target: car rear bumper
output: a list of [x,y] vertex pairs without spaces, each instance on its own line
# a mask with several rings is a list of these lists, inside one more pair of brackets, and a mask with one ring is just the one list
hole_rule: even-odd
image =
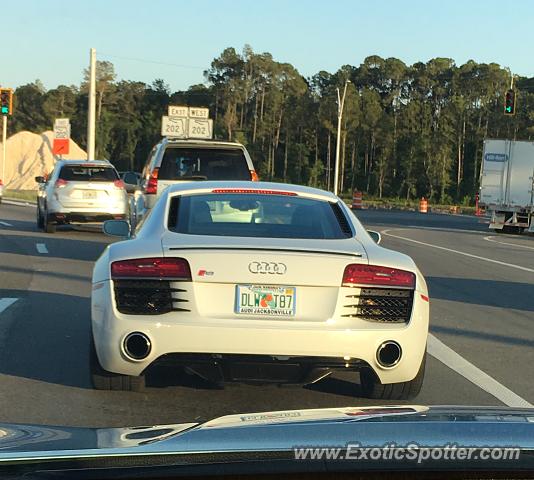
[[173,354],[164,354],[155,360],[146,368],[144,374],[159,368],[185,368],[188,372],[193,373],[211,382],[283,383],[300,384],[307,384],[315,382],[337,370],[353,370],[357,371],[369,365],[360,359],[353,359],[348,362],[340,358],[309,356],[281,356],[230,354]]
[[[374,370],[383,383],[394,383],[412,380],[417,374],[425,351],[428,331],[429,305],[418,292],[415,296],[409,324],[388,324],[365,321],[365,327],[346,328],[346,323],[337,323],[335,318],[306,325],[279,321],[251,322],[223,319],[206,321],[201,317],[181,322],[177,312],[160,315],[125,315],[115,309],[111,280],[93,284],[92,299],[92,325],[97,353],[102,367],[108,371],[129,375],[140,375],[150,366],[165,363],[186,366],[190,354],[201,360],[204,365],[225,360],[227,364],[236,364],[236,356],[254,356],[256,362],[261,356],[278,369],[280,362],[302,363],[311,368],[322,368],[326,358],[330,364],[330,369],[340,368],[357,369],[368,365]],[[141,360],[133,360],[125,351],[125,340],[132,332],[140,332],[150,340],[150,353]],[[383,368],[377,360],[377,351],[383,342],[396,341],[402,349],[402,357],[394,367]],[[219,374],[226,379],[236,378],[233,374],[227,375],[228,370],[218,365]],[[305,358],[299,362],[294,357]]]
[[125,193],[124,196],[120,198],[114,198],[104,202],[100,201],[65,204],[52,197],[47,199],[46,209],[49,215],[59,214],[66,215],[84,215],[88,216],[103,215],[125,215],[128,213],[129,205],[128,197]]
[[48,215],[50,221],[53,221],[59,224],[68,223],[100,223],[107,220],[120,219],[124,219],[128,216],[123,212],[120,211],[116,213],[90,212],[55,212]]

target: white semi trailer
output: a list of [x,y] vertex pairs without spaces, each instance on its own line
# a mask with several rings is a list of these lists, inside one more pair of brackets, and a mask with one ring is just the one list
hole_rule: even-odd
[[481,169],[479,205],[484,208],[491,217],[489,227],[497,232],[518,233],[525,231],[534,232],[534,142],[496,139],[486,139],[484,143],[482,164]]

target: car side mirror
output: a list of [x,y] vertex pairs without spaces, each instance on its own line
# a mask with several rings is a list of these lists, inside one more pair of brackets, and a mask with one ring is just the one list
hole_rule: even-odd
[[380,244],[381,240],[381,235],[379,232],[370,230],[366,232],[371,236],[371,237],[376,244]]
[[132,184],[128,183],[125,182],[125,188],[127,193],[132,194],[136,192],[136,191],[140,189],[141,188],[137,185]]
[[130,225],[128,221],[124,220],[109,220],[104,222],[102,228],[104,233],[108,235],[117,237],[126,238],[130,238]]
[[36,176],[35,179],[36,182],[39,183],[45,183],[45,178],[42,176]]

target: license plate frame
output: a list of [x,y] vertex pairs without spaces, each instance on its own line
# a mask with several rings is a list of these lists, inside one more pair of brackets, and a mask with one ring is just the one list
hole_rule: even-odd
[[[237,284],[235,290],[234,313],[237,315],[244,315],[261,317],[288,318],[294,317],[296,313],[296,287],[289,286],[256,285],[250,284]],[[243,301],[246,297],[246,305],[243,305]],[[280,306],[281,302],[285,305]]]
[[82,199],[85,200],[95,200],[97,197],[97,192],[95,191],[87,190],[83,190],[82,193]]

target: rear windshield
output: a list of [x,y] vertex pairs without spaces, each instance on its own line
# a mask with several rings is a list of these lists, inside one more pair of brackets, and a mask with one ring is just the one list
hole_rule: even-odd
[[164,180],[185,180],[189,179],[198,180],[251,180],[251,176],[243,150],[239,149],[204,148],[179,148],[167,147],[164,153],[163,159],[158,174],[158,178]]
[[292,196],[265,194],[246,194],[210,194],[178,197],[172,198],[168,224],[169,229],[178,233],[199,235],[276,238],[335,239],[351,237],[351,229],[344,214],[338,205],[323,201]]
[[115,169],[111,167],[80,166],[79,166],[63,166],[60,171],[59,178],[68,181],[93,181],[110,182],[118,179],[118,175]]

